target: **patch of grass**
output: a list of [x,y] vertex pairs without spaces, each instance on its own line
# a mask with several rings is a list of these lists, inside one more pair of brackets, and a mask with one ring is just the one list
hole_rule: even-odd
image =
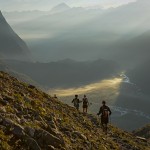
[[11,150],[11,148],[9,144],[8,145],[9,137],[5,135],[5,134],[1,129],[0,132],[0,150]]

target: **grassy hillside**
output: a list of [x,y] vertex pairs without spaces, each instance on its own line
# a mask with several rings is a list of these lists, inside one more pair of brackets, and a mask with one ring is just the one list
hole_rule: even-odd
[[111,150],[115,149],[118,150],[122,149],[125,150],[129,149],[134,150],[149,150],[150,143],[141,140],[136,138],[133,134],[125,132],[113,126],[109,126],[109,132],[107,136],[103,133],[100,127],[99,121],[97,117],[90,114],[84,115],[66,104],[61,103],[59,100],[55,99],[33,86],[23,83],[3,72],[0,72],[0,150],[18,150],[16,149],[24,150]]

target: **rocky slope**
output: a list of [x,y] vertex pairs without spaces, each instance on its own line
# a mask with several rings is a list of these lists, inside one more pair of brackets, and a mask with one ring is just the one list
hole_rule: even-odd
[[125,132],[113,126],[109,126],[109,132],[107,136],[101,130],[98,118],[95,116],[88,114],[89,115],[84,115],[66,104],[64,104],[58,100],[53,98],[35,87],[21,82],[15,78],[3,72],[0,72],[0,150],[18,150],[16,149],[24,150],[114,150],[112,149],[121,150],[148,150],[150,149],[148,141],[144,141],[136,138],[133,134]]

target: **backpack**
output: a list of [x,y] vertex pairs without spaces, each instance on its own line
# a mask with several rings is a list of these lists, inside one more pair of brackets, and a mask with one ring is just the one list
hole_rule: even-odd
[[102,115],[104,118],[108,118],[109,114],[108,108],[106,107],[107,108],[102,108]]

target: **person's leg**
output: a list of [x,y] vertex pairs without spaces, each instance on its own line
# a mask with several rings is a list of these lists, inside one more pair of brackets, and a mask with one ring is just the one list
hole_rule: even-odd
[[84,111],[82,112],[86,113],[86,106],[83,106]]
[[104,126],[104,131],[107,136],[107,123],[105,123]]
[[76,109],[79,110],[79,106],[76,106]]
[[105,129],[104,124],[101,122],[101,126],[104,133]]
[[87,107],[85,108],[86,110],[86,114],[87,112]]
[[103,131],[103,133],[104,131],[106,135],[107,133],[107,125],[106,120],[102,115],[101,117],[101,124]]
[[101,125],[104,132],[104,118],[105,117],[101,116]]

